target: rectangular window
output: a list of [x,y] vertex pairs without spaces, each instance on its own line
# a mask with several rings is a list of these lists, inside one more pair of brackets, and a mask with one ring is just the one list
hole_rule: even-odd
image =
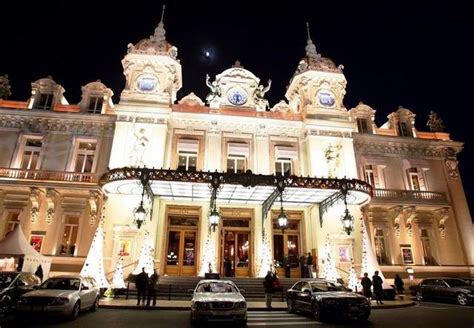
[[277,158],[276,162],[275,163],[275,173],[281,175],[288,175],[292,174],[292,160],[288,158]]
[[50,110],[52,108],[53,100],[54,97],[53,94],[45,93],[41,93],[43,94],[40,94],[37,102],[35,106],[35,110],[36,109]]
[[421,237],[421,242],[423,250],[424,262],[425,265],[436,265],[436,264],[432,255],[432,251],[430,241],[429,234],[427,229],[421,229],[420,233]]
[[407,170],[408,178],[410,185],[411,189],[417,191],[422,191],[426,190],[426,187],[424,179],[423,172],[413,167],[414,168],[410,168]]
[[104,98],[103,96],[91,96],[89,99],[89,101],[87,109],[88,113],[96,114],[100,114],[102,110]]
[[361,118],[357,118],[357,122],[358,132],[361,133],[365,133],[365,134],[369,133],[368,124],[368,120],[366,119]]
[[192,172],[196,171],[197,165],[197,159],[199,146],[199,142],[197,140],[189,139],[178,139],[178,165],[177,169],[180,170],[188,171]]
[[18,212],[8,212],[7,215],[7,223],[5,231],[5,236],[10,232],[14,230],[16,227],[20,225],[19,214]]
[[86,173],[92,173],[94,170],[94,164],[96,148],[97,145],[96,142],[90,141],[79,141],[75,152],[74,169],[75,172]]
[[39,169],[39,159],[41,154],[42,146],[42,137],[26,137],[23,144],[20,163],[20,168],[27,170],[35,170]]
[[385,244],[384,233],[382,229],[376,228],[375,233],[375,249],[377,260],[380,265],[384,265],[388,264],[387,258],[387,254]]
[[60,251],[59,254],[61,255],[74,256],[77,246],[77,241],[79,225],[79,217],[75,216],[67,215],[65,218],[65,222],[62,236],[61,237]]
[[279,146],[275,146],[275,174],[285,175],[289,175],[294,174],[293,169],[293,161],[297,159],[297,151],[295,147],[291,146],[281,146],[277,145]]
[[401,136],[410,136],[410,134],[406,122],[398,122],[397,125],[398,135]]
[[246,170],[247,159],[249,155],[249,148],[247,143],[228,142],[227,147],[227,173],[244,173]]

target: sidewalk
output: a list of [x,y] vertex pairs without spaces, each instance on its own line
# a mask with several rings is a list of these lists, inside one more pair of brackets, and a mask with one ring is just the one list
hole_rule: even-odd
[[[120,309],[155,310],[190,310],[191,300],[157,300],[157,307],[136,306],[136,299],[129,299],[127,300],[123,298],[112,299],[102,298],[99,304],[99,308]],[[272,301],[272,309],[267,309],[264,301],[247,301],[248,311],[260,311],[264,310],[271,311],[279,311],[286,310],[287,306],[286,302],[276,301]],[[384,305],[376,305],[374,300],[372,303],[372,310],[397,308],[413,306],[415,302],[411,300],[398,300],[394,301],[384,301]]]

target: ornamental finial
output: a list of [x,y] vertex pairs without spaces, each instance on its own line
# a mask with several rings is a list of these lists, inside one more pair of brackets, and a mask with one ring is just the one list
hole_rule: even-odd
[[165,9],[165,5],[163,5],[162,10],[161,18],[159,23],[155,30],[154,34],[155,35],[151,36],[151,39],[157,42],[162,42],[166,40],[165,33],[166,35],[166,32],[164,28],[164,22],[163,24]]
[[319,56],[316,50],[316,46],[313,43],[311,39],[309,27],[309,22],[306,22],[307,32],[308,35],[307,44],[305,48],[306,52],[306,56],[309,57],[314,58],[318,58]]

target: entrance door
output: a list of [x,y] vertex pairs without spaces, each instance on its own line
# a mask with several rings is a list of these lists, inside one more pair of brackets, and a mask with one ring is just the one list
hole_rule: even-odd
[[301,277],[301,274],[299,262],[299,258],[302,253],[300,246],[300,219],[301,215],[299,212],[293,213],[288,211],[287,216],[289,214],[288,227],[283,234],[279,228],[277,219],[273,219],[273,257],[277,266],[276,270],[280,277],[287,277],[287,269],[285,272],[285,267],[289,266],[289,274],[291,278],[297,278]]
[[221,259],[222,267],[221,271],[225,277],[248,277],[250,273],[250,232],[245,231],[227,230],[223,230],[223,242],[222,261]]
[[166,257],[166,267],[165,272],[170,275],[176,275],[191,276],[196,275],[196,240],[197,232],[196,230],[174,229],[169,229],[168,234],[168,241]]

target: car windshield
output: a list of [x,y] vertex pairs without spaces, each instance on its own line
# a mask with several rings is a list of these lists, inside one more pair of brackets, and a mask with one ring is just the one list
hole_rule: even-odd
[[238,291],[235,287],[228,283],[220,282],[205,282],[207,283],[202,283],[197,287],[196,292],[201,293],[235,293]]
[[2,272],[4,273],[0,273],[0,288],[4,288],[8,287],[11,283],[16,277],[19,273],[13,272]]
[[340,285],[340,286],[332,284],[333,283],[312,283],[311,286],[312,291],[315,292],[319,292],[338,291],[345,291],[347,290],[344,286]]
[[45,289],[64,290],[79,290],[80,283],[80,279],[74,278],[51,278],[44,282],[40,287],[40,289]]
[[451,287],[457,287],[468,286],[470,285],[466,282],[462,280],[458,279],[445,279],[445,282]]

